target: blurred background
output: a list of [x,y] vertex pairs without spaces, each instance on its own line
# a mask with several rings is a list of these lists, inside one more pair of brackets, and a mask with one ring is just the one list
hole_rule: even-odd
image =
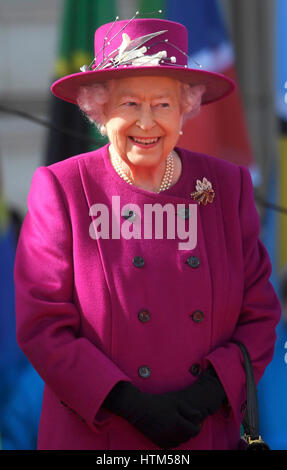
[[277,340],[274,357],[258,387],[261,434],[274,450],[287,450],[287,182],[287,0],[48,0],[0,0],[0,268],[1,284],[0,307],[0,435],[2,450],[35,449],[43,388],[43,382],[18,348],[15,336],[13,265],[19,231],[27,209],[27,197],[33,173],[38,166],[50,164],[103,145],[105,141],[83,119],[74,105],[62,102],[50,94],[50,85],[56,79],[67,74],[77,72],[83,64],[89,64],[93,59],[93,37],[95,29],[103,23],[113,21],[117,15],[122,19],[131,18],[138,9],[141,16],[156,16],[184,23],[189,32],[189,65],[195,68],[200,64],[207,70],[223,73],[236,80],[238,87],[237,92],[222,101],[202,108],[200,115],[186,125],[179,144],[190,149],[206,153],[249,167],[253,182],[255,198],[261,221],[261,238],[268,250],[273,268],[271,280],[282,303],[283,315],[277,330]]

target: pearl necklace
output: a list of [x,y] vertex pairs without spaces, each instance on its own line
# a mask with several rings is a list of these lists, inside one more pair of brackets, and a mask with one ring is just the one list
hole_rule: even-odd
[[[168,155],[167,159],[165,172],[159,189],[157,192],[158,193],[165,190],[169,188],[172,182],[174,174],[174,150]],[[111,157],[111,161],[115,170],[123,180],[132,185],[134,184],[124,171],[121,164],[121,160],[117,153],[111,144],[109,147]]]

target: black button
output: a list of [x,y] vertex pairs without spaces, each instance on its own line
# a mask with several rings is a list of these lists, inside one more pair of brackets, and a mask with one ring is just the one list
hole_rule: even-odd
[[144,259],[140,256],[136,256],[133,258],[133,262],[134,266],[138,267],[140,268],[144,266]]
[[196,256],[191,256],[187,259],[187,263],[190,267],[194,268],[197,268],[200,264],[199,258]]
[[196,363],[195,363],[190,367],[189,371],[190,371],[192,375],[197,376],[201,374],[201,368],[200,364]]
[[129,210],[125,211],[122,215],[126,220],[127,220],[127,219],[131,221],[135,219],[136,215],[136,213],[135,212],[131,210]]
[[151,371],[149,367],[147,366],[141,366],[138,371],[139,375],[143,378],[147,378],[151,375]]
[[138,313],[138,317],[141,322],[146,322],[150,320],[150,312],[147,310],[142,310]]
[[189,219],[190,215],[189,208],[182,208],[184,209],[179,209],[177,213],[178,216],[184,219]]
[[201,323],[203,321],[204,315],[202,311],[198,310],[194,311],[191,315],[192,320],[196,323]]

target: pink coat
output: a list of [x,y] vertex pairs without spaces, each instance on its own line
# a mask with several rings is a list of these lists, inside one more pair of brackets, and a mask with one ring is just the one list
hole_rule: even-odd
[[[245,408],[245,379],[241,355],[235,340],[243,341],[251,354],[257,383],[272,358],[276,336],[275,329],[281,313],[279,301],[269,280],[271,267],[267,252],[259,238],[260,222],[254,203],[252,183],[248,169],[213,157],[177,148],[183,167],[182,175],[175,185],[162,193],[156,194],[131,185],[121,179],[110,164],[107,145],[99,150],[76,156],[50,166],[38,168],[33,177],[28,199],[28,212],[24,221],[18,245],[15,266],[17,337],[20,346],[45,382],[45,386],[39,430],[38,449],[89,450],[154,450],[159,448],[124,419],[105,410],[101,405],[110,390],[120,380],[130,380],[144,392],[159,393],[182,389],[192,384],[209,363],[213,364],[222,382],[230,404],[205,420],[200,434],[176,449],[237,449],[240,436],[240,426]],[[159,239],[113,237],[124,223],[132,229],[138,227],[146,204],[173,204],[177,210],[195,203],[190,196],[198,180],[204,177],[211,182],[215,193],[214,202],[197,206],[197,220],[192,218],[192,224],[197,223],[197,245],[191,249],[179,250],[180,237]],[[96,239],[93,235],[99,215],[90,208],[97,203],[111,209],[112,196],[120,196],[120,209],[134,208],[135,217],[128,221],[116,210],[107,212],[110,222],[108,237]],[[177,218],[188,227],[189,220]]]

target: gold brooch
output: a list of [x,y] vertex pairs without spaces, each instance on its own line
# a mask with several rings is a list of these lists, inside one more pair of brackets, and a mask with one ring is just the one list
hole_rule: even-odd
[[191,198],[195,200],[200,204],[202,203],[204,206],[212,202],[215,195],[215,193],[210,182],[204,177],[202,181],[198,180],[196,182],[196,191],[191,193]]

